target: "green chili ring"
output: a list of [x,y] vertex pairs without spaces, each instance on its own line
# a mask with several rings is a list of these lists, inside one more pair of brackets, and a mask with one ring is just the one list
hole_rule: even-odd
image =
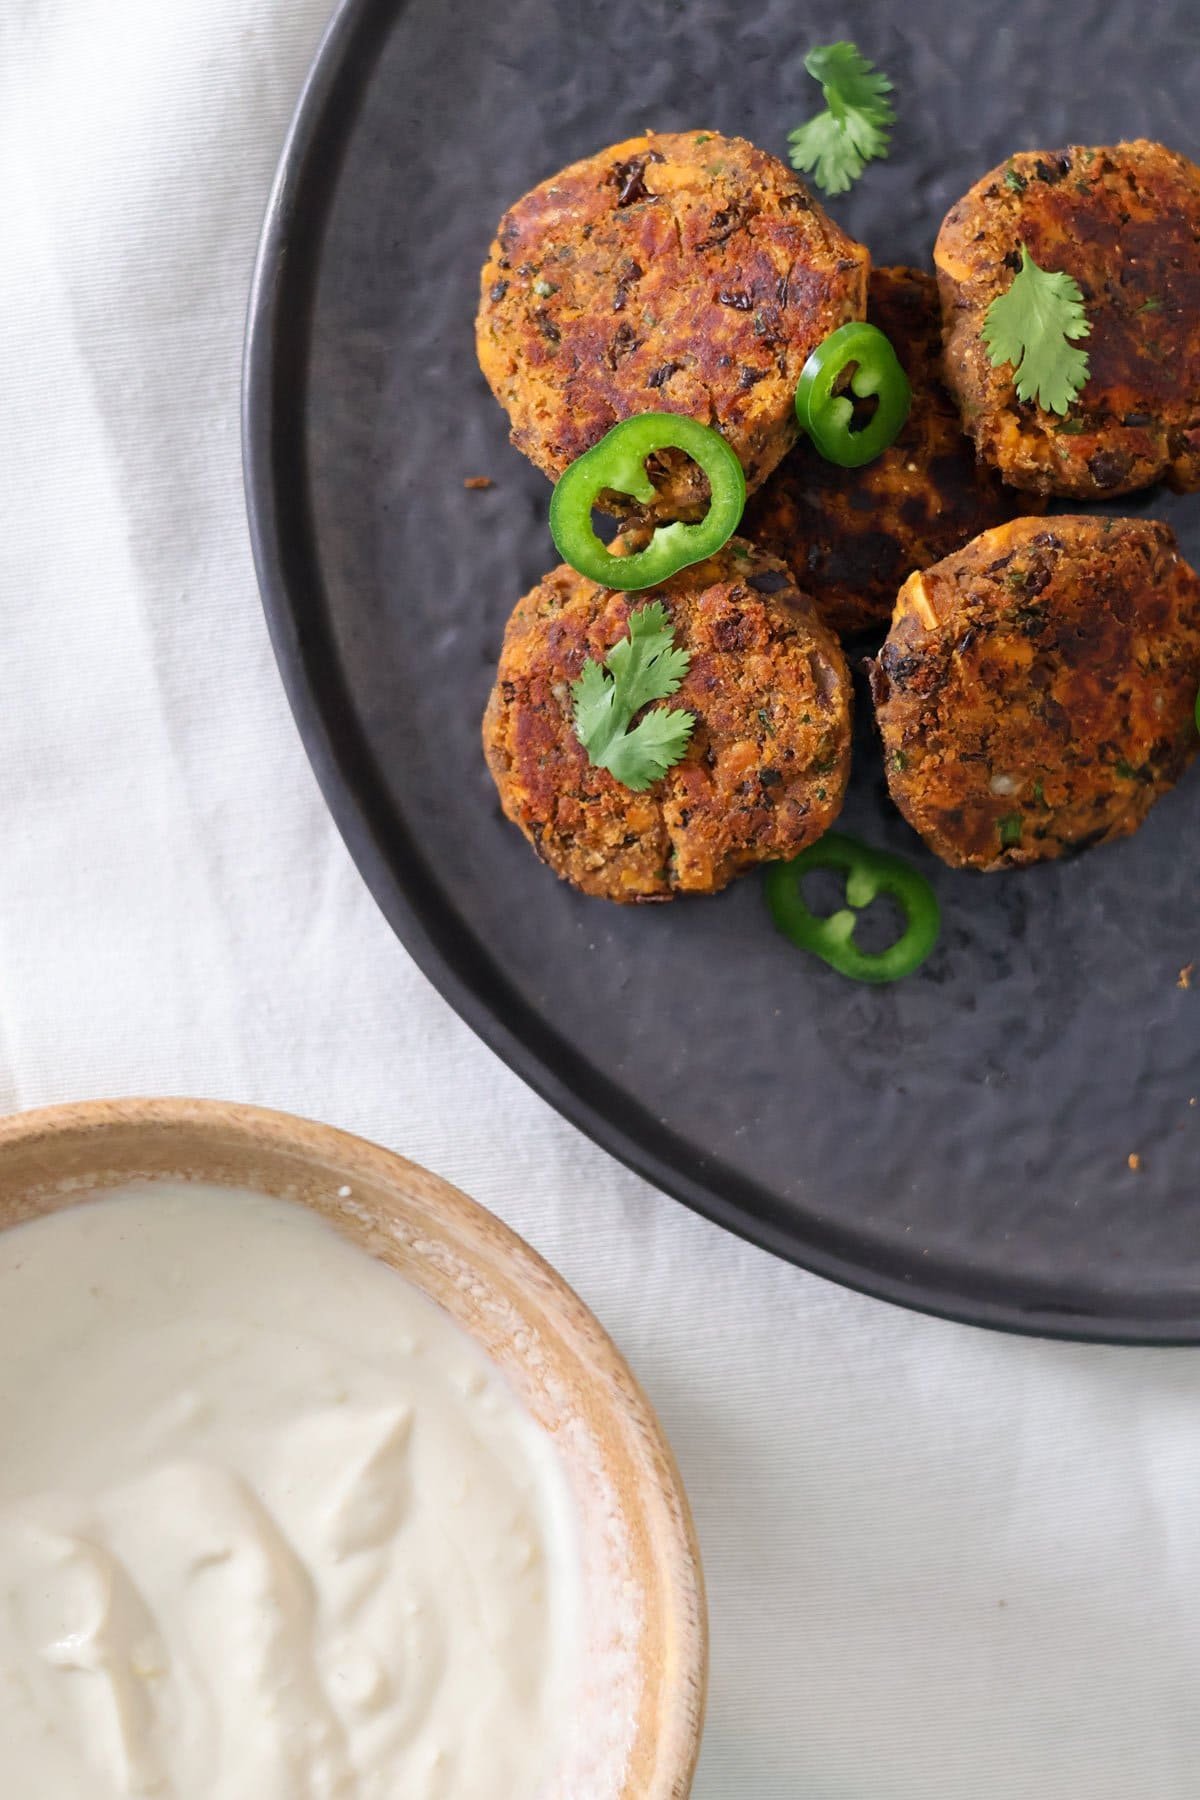
[[[797,420],[822,457],[840,467],[857,468],[874,460],[893,443],[907,420],[911,404],[911,385],[888,337],[875,326],[854,320],[833,331],[810,355],[802,370],[794,399]],[[835,392],[837,382],[852,364],[848,387],[860,400],[877,395],[878,405],[873,417],[860,429],[853,429],[853,402],[845,392]]]
[[[740,522],[746,499],[745,476],[736,453],[717,431],[687,416],[665,413],[645,413],[616,424],[600,441],[571,464],[556,484],[550,506],[550,530],[561,558],[579,573],[612,589],[637,590],[655,586],[679,571],[716,553],[728,540]],[[708,478],[711,498],[707,515],[697,523],[676,522],[656,527],[647,546],[626,556],[615,556],[596,535],[590,518],[598,494],[610,489],[646,506],[658,496],[645,468],[647,456],[665,449],[679,449],[694,460]]]
[[[776,927],[798,947],[816,954],[843,976],[862,982],[880,984],[900,980],[922,966],[934,947],[940,931],[940,909],[932,888],[924,876],[901,858],[871,848],[844,834],[829,833],[788,861],[774,864],[766,872],[766,899]],[[853,940],[858,914],[883,893],[893,897],[905,916],[905,930],[896,942],[880,953],[863,952]],[[846,907],[825,918],[811,912],[802,897],[800,885],[803,874],[823,867],[845,872]]]

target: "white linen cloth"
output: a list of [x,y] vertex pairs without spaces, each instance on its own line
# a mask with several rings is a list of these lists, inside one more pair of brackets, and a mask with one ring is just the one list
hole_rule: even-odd
[[420,976],[376,912],[324,810],[285,703],[262,622],[244,524],[238,434],[239,363],[248,280],[266,195],[292,105],[330,0],[0,0],[0,820],[0,1105],[10,1109],[99,1095],[170,1093],[242,1098],[318,1117],[389,1143],[460,1184],[522,1232],[563,1271],[612,1331],[656,1403],[678,1454],[704,1544],[713,1631],[711,1707],[696,1800],[1195,1800],[1200,1788],[1200,1355],[1022,1342],[927,1320],[836,1289],[737,1242],[641,1184],[559,1119],[474,1039]]

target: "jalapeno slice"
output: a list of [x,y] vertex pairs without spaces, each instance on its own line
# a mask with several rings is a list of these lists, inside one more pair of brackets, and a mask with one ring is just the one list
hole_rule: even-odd
[[[935,894],[925,877],[901,858],[871,848],[844,834],[829,833],[788,861],[772,865],[766,873],[766,896],[775,926],[797,946],[820,957],[839,973],[857,981],[879,984],[893,982],[911,974],[924,963],[936,943],[940,926],[940,911]],[[879,954],[862,951],[854,941],[857,915],[883,893],[893,896],[905,916],[905,930],[897,941]],[[799,883],[808,871],[829,867],[844,873],[847,906],[825,918],[811,912],[803,899]]]
[[[550,531],[562,559],[581,574],[616,590],[635,590],[656,586],[683,568],[711,556],[725,544],[741,520],[746,494],[744,473],[736,453],[718,432],[687,416],[647,412],[616,424],[600,441],[571,464],[556,484],[550,506]],[[647,456],[666,449],[681,450],[696,462],[708,478],[711,498],[707,515],[697,523],[678,522],[657,526],[647,546],[626,556],[615,556],[596,535],[590,517],[598,494],[609,489],[647,505],[657,497],[645,467]]]
[[[907,418],[911,402],[911,387],[890,340],[876,326],[856,320],[836,329],[811,353],[802,370],[796,392],[795,407],[799,424],[823,458],[841,467],[856,468],[871,462],[895,441]],[[878,405],[873,415],[861,429],[853,429],[854,406],[850,396],[836,386],[849,368],[848,387],[860,400],[877,395]]]

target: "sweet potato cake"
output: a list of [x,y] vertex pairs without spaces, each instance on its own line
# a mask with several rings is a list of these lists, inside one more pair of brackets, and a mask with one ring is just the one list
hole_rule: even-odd
[[1200,580],[1180,555],[1173,532],[1163,523],[1091,516],[1020,519],[996,528],[904,584],[888,638],[871,673],[891,797],[932,849],[948,864],[994,870],[1052,858],[1131,833],[1187,766],[1199,743],[1193,712],[1200,680]]
[[[560,565],[519,602],[507,626],[496,682],[484,718],[484,749],[505,811],[549,866],[586,893],[619,901],[667,900],[681,893],[714,893],[749,866],[794,854],[825,833],[840,809],[849,773],[852,689],[841,647],[779,561],[735,537],[715,557],[687,568],[649,593],[613,592]],[[589,657],[600,663],[628,629],[629,614],[652,598],[666,605],[677,644],[691,653],[691,665],[670,705],[691,709],[697,720],[685,756],[646,792],[633,792],[590,761],[574,732],[571,688]]]
[[909,379],[913,397],[908,419],[896,441],[869,465],[847,470],[825,460],[803,440],[792,450],[751,501],[745,519],[746,534],[790,565],[829,626],[847,638],[889,622],[898,588],[910,572],[936,562],[985,529],[1030,509],[976,455],[960,424],[958,409],[941,379],[941,319],[935,278],[914,268],[890,267],[870,271],[867,318],[888,336]]
[[[1021,153],[985,176],[948,212],[934,248],[944,315],[947,375],[980,453],[1013,485],[1033,492],[1089,498],[1126,494],[1164,477],[1182,492],[1200,487],[1200,168],[1157,143],[1140,140],[1111,147]],[[1022,244],[1042,269],[1068,272],[1080,285],[1091,332],[1081,343],[1090,360],[1089,379],[1065,418],[1017,398],[1010,366],[992,367],[980,333],[989,305],[1013,280]]]
[[[737,452],[751,489],[772,469],[797,436],[793,402],[800,371],[811,350],[839,325],[864,316],[869,253],[833,223],[793,172],[744,140],[703,132],[638,136],[575,164],[527,193],[505,216],[483,272],[476,344],[483,373],[511,420],[513,442],[553,479],[619,421],[645,411],[685,413],[719,429]],[[651,464],[662,498],[646,517],[697,518],[705,511],[708,484],[690,459],[671,451]],[[623,515],[635,510],[613,499],[609,509]]]

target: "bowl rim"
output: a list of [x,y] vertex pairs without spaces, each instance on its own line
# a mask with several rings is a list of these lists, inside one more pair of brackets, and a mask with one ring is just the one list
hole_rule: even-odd
[[[655,1786],[627,1791],[627,1800],[687,1800],[698,1759],[707,1697],[709,1636],[704,1576],[694,1521],[676,1461],[656,1412],[629,1365],[598,1318],[559,1272],[512,1228],[462,1190],[403,1155],[356,1134],[299,1115],[246,1103],[176,1097],[134,1097],[73,1102],[19,1112],[0,1118],[0,1192],[5,1184],[5,1166],[15,1154],[53,1146],[148,1135],[163,1142],[178,1133],[216,1146],[238,1146],[329,1166],[353,1182],[362,1179],[398,1193],[420,1189],[422,1204],[432,1205],[468,1244],[486,1241],[489,1257],[505,1265],[521,1287],[550,1298],[591,1373],[603,1377],[607,1407],[645,1448],[649,1480],[639,1484],[639,1501],[653,1520],[654,1563],[662,1589],[662,1607],[681,1661],[672,1681],[662,1683],[658,1722],[667,1767],[655,1763]],[[81,1183],[64,1204],[83,1202],[96,1188]],[[23,1184],[49,1191],[56,1187],[55,1170],[48,1163],[45,1182]],[[197,1162],[196,1179],[219,1182]],[[146,1179],[130,1162],[128,1180]],[[0,1222],[1,1232],[19,1221]],[[178,1173],[190,1174],[186,1158]]]

